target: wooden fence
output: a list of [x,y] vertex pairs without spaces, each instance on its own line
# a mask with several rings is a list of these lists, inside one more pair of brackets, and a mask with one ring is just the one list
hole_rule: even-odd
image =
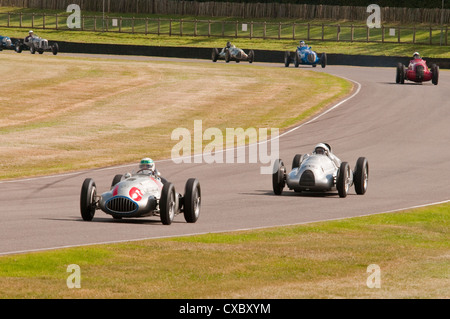
[[[303,20],[312,20],[316,19],[329,20],[365,21],[369,17],[365,7],[297,4],[281,3],[252,3],[204,2],[175,0],[76,0],[0,0],[0,6],[9,6],[42,9],[65,10],[69,4],[78,4],[83,11],[103,12],[103,8],[107,13],[125,13],[182,15],[210,17],[234,17],[246,19],[260,19],[285,18]],[[407,23],[448,24],[450,20],[450,9],[438,9],[381,7],[381,18],[383,23],[391,23],[396,22]]]
[[[419,28],[413,27],[404,27],[383,25],[379,28],[370,29],[365,25],[343,24],[283,23],[256,22],[252,21],[191,20],[181,19],[129,18],[105,16],[86,16],[82,15],[79,30],[96,32],[101,31],[110,32],[180,36],[234,38],[247,38],[305,40],[363,42],[435,44],[448,45],[448,25],[442,28],[436,27]],[[32,29],[70,30],[66,22],[69,14],[5,13],[0,13],[0,27],[10,27]]]

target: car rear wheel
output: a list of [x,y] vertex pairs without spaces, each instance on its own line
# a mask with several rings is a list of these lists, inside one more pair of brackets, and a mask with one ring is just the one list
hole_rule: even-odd
[[228,63],[229,63],[231,59],[231,55],[228,49],[225,54],[225,62]]
[[254,51],[252,50],[250,50],[248,56],[249,63],[253,63],[254,61]]
[[303,155],[301,154],[296,154],[293,159],[292,165],[292,169],[299,168],[301,163],[303,160]]
[[320,58],[322,68],[325,68],[327,64],[327,57],[326,53],[322,53],[321,60]]
[[405,65],[402,64],[401,69],[401,84],[404,84],[405,82],[406,77],[407,77],[406,73],[406,69]]
[[396,74],[396,83],[404,83],[404,78],[403,80],[404,74],[403,69],[403,65],[402,63],[398,63],[397,65]]
[[94,216],[96,207],[95,208],[96,186],[95,182],[90,178],[86,178],[82,185],[80,200],[80,209],[83,220],[88,221],[92,220]]
[[184,215],[186,222],[191,223],[195,223],[198,219],[200,213],[201,203],[201,191],[200,184],[198,180],[194,178],[190,178],[187,182],[185,187],[184,204]]
[[51,47],[53,55],[57,55],[59,51],[59,45],[56,43],[55,42],[52,46],[52,49]]
[[289,66],[291,62],[291,60],[290,51],[285,51],[284,58],[284,63],[285,67],[289,67]]
[[15,52],[20,53],[22,52],[22,46],[19,42],[15,44]]
[[339,169],[338,174],[337,181],[337,185],[336,185],[339,195],[341,198],[345,198],[347,196],[350,184],[350,168],[348,163],[346,162],[342,162]]
[[285,185],[285,176],[286,170],[284,166],[284,164],[281,159],[277,159],[274,164],[272,178],[273,190],[276,195],[281,195],[284,187]]
[[175,189],[172,183],[169,182],[164,185],[162,191],[159,205],[160,209],[160,216],[161,222],[165,225],[170,225],[174,218],[177,207],[176,206],[177,201],[176,200],[176,196]]
[[436,85],[438,84],[439,74],[439,66],[438,66],[434,64],[433,64],[431,68],[432,76],[432,82],[435,86]]
[[367,158],[361,157],[357,160],[354,176],[354,180],[355,190],[358,195],[363,195],[366,193],[368,185],[369,169]]
[[122,180],[123,175],[119,174],[118,174],[114,176],[111,186],[111,189]]
[[295,52],[294,61],[294,66],[297,68],[299,66],[300,62],[300,57],[298,51]]
[[216,62],[218,58],[219,54],[218,50],[217,48],[213,48],[212,51],[212,62]]

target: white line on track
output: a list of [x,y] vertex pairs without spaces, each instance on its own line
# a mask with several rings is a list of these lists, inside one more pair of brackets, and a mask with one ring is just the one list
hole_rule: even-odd
[[137,239],[133,239],[113,241],[109,241],[85,244],[72,245],[58,246],[49,248],[35,249],[16,251],[6,252],[0,253],[0,256],[8,255],[12,255],[36,252],[49,251],[54,250],[71,248],[84,247],[98,245],[103,245],[116,244],[130,242],[134,242],[153,239],[159,239],[181,237],[187,237],[203,235],[208,234],[221,234],[231,232],[247,231],[251,230],[266,229],[278,227],[283,227],[301,225],[305,225],[318,222],[342,220],[350,218],[354,218],[370,216],[384,214],[392,213],[404,211],[436,205],[448,203],[450,202],[450,200],[446,200],[444,201],[436,202],[419,205],[412,206],[410,207],[392,210],[374,213],[370,213],[349,217],[345,217],[321,220],[298,223],[288,224],[282,224],[278,225],[247,228],[238,229],[226,230],[211,232],[203,232],[180,235],[164,236],[150,237],[146,237]]

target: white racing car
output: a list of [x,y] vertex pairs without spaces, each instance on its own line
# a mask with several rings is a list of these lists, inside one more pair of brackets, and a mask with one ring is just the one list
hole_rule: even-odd
[[57,55],[59,51],[58,43],[54,43],[50,45],[48,40],[36,36],[31,30],[28,36],[24,38],[23,42],[20,40],[15,43],[15,52],[20,53],[25,49],[29,49],[32,54],[35,54],[37,51],[40,55],[47,51],[52,51],[53,55]]
[[245,51],[233,45],[229,42],[227,42],[227,44],[219,53],[219,49],[215,48],[213,48],[212,53],[212,61],[215,62],[219,59],[224,59],[227,63],[231,61],[236,61],[237,64],[241,61],[247,61],[251,64],[254,60],[254,51],[250,49],[248,54],[244,52]]
[[346,197],[351,186],[354,185],[356,193],[359,195],[365,194],[368,186],[369,168],[367,159],[364,157],[359,157],[356,163],[356,167],[353,171],[347,162],[341,162],[331,151],[330,145],[325,143],[320,143],[315,148],[313,153],[304,155],[298,154],[294,157],[291,171],[288,175],[284,164],[281,159],[275,161],[272,179],[273,190],[276,195],[281,195],[286,184],[288,188],[297,192],[309,191],[316,192],[338,191],[339,197]]
[[186,183],[184,196],[176,192],[173,184],[160,177],[143,170],[138,170],[135,174],[116,175],[113,179],[110,190],[98,195],[96,184],[92,178],[85,179],[82,185],[80,200],[80,209],[83,220],[88,221],[92,220],[96,210],[100,209],[111,216],[116,219],[136,217],[159,216],[163,225],[170,225],[176,215],[182,212],[187,223],[195,223],[199,217],[201,204],[201,190],[199,181],[194,178],[190,178]]

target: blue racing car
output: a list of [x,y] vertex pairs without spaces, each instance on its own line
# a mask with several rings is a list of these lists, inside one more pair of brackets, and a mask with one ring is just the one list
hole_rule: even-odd
[[300,45],[297,48],[295,52],[286,51],[284,58],[285,67],[289,67],[289,63],[293,62],[295,67],[297,67],[301,64],[306,65],[311,65],[315,68],[318,63],[325,69],[327,62],[327,56],[325,52],[319,57],[317,53],[312,50],[311,48],[306,45],[304,41],[300,41]]
[[14,49],[15,47],[12,42],[12,40],[8,37],[4,36],[0,36],[0,50],[5,49]]

